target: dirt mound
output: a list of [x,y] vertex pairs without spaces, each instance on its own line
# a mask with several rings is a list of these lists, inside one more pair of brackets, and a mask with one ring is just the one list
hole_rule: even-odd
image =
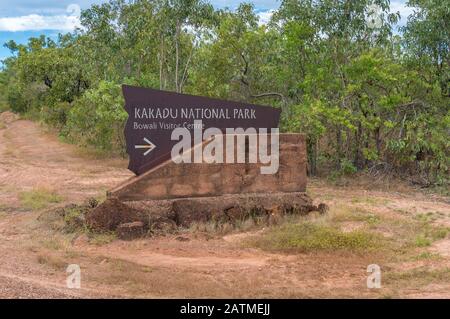
[[141,212],[126,205],[115,198],[110,198],[86,214],[86,223],[92,230],[99,231],[115,231],[119,225],[126,223],[130,223],[139,221],[143,222],[145,227],[148,227],[148,216],[147,216]]
[[19,119],[19,116],[16,114],[9,111],[5,111],[5,112],[0,113],[0,122],[5,124],[9,124]]

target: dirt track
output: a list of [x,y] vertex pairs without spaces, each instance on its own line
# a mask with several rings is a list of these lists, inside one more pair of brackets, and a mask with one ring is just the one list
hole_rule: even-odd
[[61,143],[53,135],[44,133],[40,127],[31,121],[19,120],[7,124],[7,128],[0,130],[0,211],[5,212],[0,221],[0,297],[36,297],[43,298],[80,296],[79,292],[72,290],[64,289],[64,281],[53,283],[45,277],[42,271],[28,251],[22,246],[28,242],[33,242],[32,235],[21,223],[36,219],[36,213],[27,211],[22,207],[18,196],[20,192],[43,188],[53,190],[62,195],[66,202],[77,202],[88,196],[96,195],[120,181],[129,177],[130,173],[125,169],[121,169],[125,163],[120,160],[108,161],[83,159],[81,155],[77,155],[77,150],[72,146]]
[[[277,254],[242,247],[241,239],[249,234],[235,234],[222,237],[187,233],[188,241],[178,241],[176,235],[129,242],[115,241],[103,244],[89,242],[85,235],[77,236],[62,234],[44,226],[40,218],[46,209],[31,209],[24,206],[20,198],[21,193],[38,189],[48,189],[62,197],[62,202],[49,205],[52,207],[80,201],[90,196],[100,196],[107,189],[131,176],[125,160],[96,159],[81,153],[76,147],[62,143],[53,135],[45,132],[35,123],[25,120],[16,120],[0,129],[0,297],[44,298],[61,297],[65,298],[114,297],[362,297],[372,298],[387,297],[450,297],[450,282],[445,279],[418,285],[409,283],[395,282],[385,288],[376,290],[366,288],[367,264],[378,263],[388,270],[402,271],[421,266],[443,269],[450,267],[449,238],[434,243],[429,249],[441,254],[438,260],[392,262],[375,255],[357,255],[346,253]],[[419,193],[409,193],[370,191],[335,188],[315,180],[309,189],[313,197],[333,207],[348,204],[354,207],[364,206],[383,216],[397,216],[402,210],[413,215],[430,211],[443,213],[439,223],[450,226],[450,205],[440,198],[427,197]],[[78,263],[82,270],[82,289],[77,290],[65,288],[67,264]],[[350,223],[345,227],[359,227]]]

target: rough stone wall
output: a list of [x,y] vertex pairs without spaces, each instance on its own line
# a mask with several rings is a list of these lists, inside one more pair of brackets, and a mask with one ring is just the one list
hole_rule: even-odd
[[253,163],[237,164],[209,164],[205,163],[197,164],[193,163],[177,164],[170,160],[139,176],[133,178],[109,192],[108,196],[117,198],[122,201],[133,201],[204,197],[212,197],[227,194],[302,192],[306,192],[306,148],[304,136],[300,134],[280,134],[280,152],[279,169],[277,173],[265,175],[260,173],[260,166],[267,166],[268,164]]
[[225,223],[235,224],[237,222],[252,218],[261,218],[269,223],[272,218],[279,218],[284,215],[303,215],[313,211],[325,212],[323,208],[314,206],[312,200],[306,193],[290,192],[291,193],[230,194],[212,197],[202,197],[182,199],[153,200],[141,201],[128,201],[122,202],[115,198],[110,198],[88,213],[85,218],[90,229],[98,231],[116,231],[120,225],[125,224],[123,229],[126,233],[132,225],[130,223],[140,222],[141,227],[147,230],[163,228],[189,227],[194,222],[206,222],[211,221],[218,224]]

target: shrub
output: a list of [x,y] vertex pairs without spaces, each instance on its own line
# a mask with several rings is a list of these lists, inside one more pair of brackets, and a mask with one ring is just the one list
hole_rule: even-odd
[[71,140],[88,146],[93,146],[105,151],[113,151],[118,150],[122,153],[125,147],[123,131],[127,115],[123,107],[124,103],[121,93],[121,86],[111,82],[102,81],[97,88],[86,91],[84,95],[75,101],[68,114],[67,123],[63,133]]

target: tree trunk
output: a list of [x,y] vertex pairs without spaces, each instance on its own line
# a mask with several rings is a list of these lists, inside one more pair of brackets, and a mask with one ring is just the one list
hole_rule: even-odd
[[176,92],[180,94],[179,79],[179,42],[180,28],[180,24],[181,23],[177,22],[176,27],[175,43],[176,55],[175,75],[175,82]]
[[378,158],[382,157],[381,156],[381,146],[382,142],[381,137],[381,128],[379,127],[377,127],[374,132],[374,135],[376,146]]
[[317,147],[318,143],[317,140],[309,140],[308,143],[308,147],[309,167],[309,175],[311,176],[315,176],[317,173]]
[[163,90],[164,88],[164,79],[163,68],[165,56],[164,51],[164,36],[161,36],[160,44],[159,69],[160,86],[160,90]]
[[363,158],[361,150],[361,142],[363,134],[363,132],[361,122],[360,123],[359,121],[357,130],[355,133],[355,140],[354,159],[354,166],[360,171],[363,167]]
[[342,135],[340,127],[337,127],[336,138],[336,158],[336,170],[340,170],[341,168],[342,150]]

